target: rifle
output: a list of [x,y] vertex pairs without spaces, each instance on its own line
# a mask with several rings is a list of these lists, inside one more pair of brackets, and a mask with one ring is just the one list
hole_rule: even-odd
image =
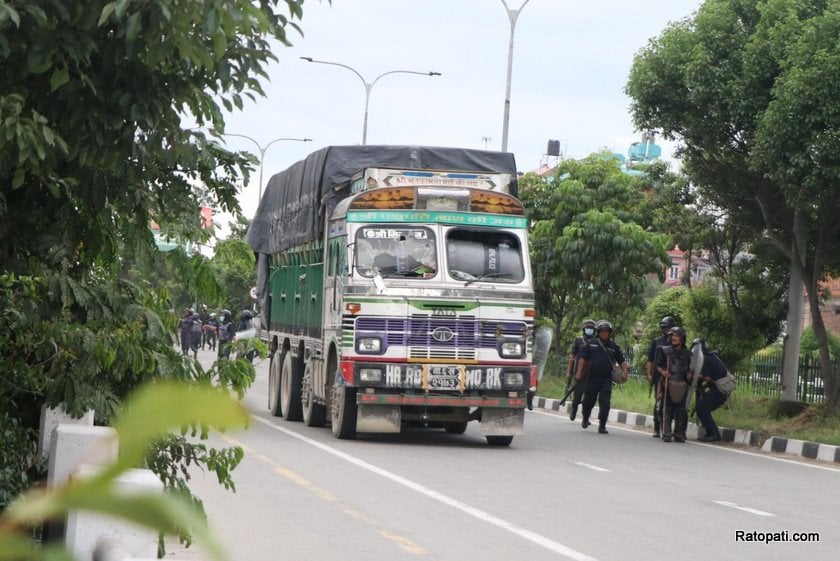
[[573,385],[571,382],[573,378],[569,377],[565,393],[559,403],[560,406],[564,405],[567,399],[574,391],[577,385],[576,381]]

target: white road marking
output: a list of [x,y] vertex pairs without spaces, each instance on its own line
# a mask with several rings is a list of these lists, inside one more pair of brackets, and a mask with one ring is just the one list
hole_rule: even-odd
[[574,465],[588,469],[600,472],[609,472],[612,470],[605,468],[599,467],[594,465],[582,462],[574,462]]
[[738,504],[726,501],[711,501],[714,503],[723,506],[743,511],[761,516],[771,517],[775,517],[775,514],[748,507],[738,505]]
[[278,426],[263,418],[252,416],[254,420],[353,464],[361,468],[391,480],[425,496],[459,510],[475,518],[496,526],[519,536],[533,543],[576,561],[598,561],[592,557],[550,539],[537,533],[521,527],[474,507],[401,476],[369,463],[361,459],[282,427]]
[[[759,453],[719,444],[711,444],[688,440],[685,443],[699,446],[706,447],[728,453],[741,454],[763,459],[805,467],[838,473],[840,473],[840,469],[837,468],[801,460],[781,458],[763,453]],[[629,426],[621,426],[621,424],[609,423],[610,430],[614,429],[632,433],[650,438],[650,433],[639,428],[632,428]],[[560,417],[559,412],[551,412],[534,410],[527,413],[549,416],[556,418]]]

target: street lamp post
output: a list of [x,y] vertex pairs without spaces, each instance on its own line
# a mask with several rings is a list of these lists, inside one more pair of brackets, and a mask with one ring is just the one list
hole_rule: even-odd
[[367,130],[368,124],[369,102],[371,91],[377,81],[387,75],[399,73],[406,74],[411,74],[433,76],[440,76],[441,73],[432,71],[424,72],[405,70],[392,70],[379,75],[373,81],[369,82],[355,69],[347,65],[339,63],[317,60],[310,57],[299,57],[303,60],[313,63],[324,64],[342,67],[354,73],[362,82],[365,88],[365,104],[362,139],[362,145],[366,145]]
[[510,104],[513,54],[515,26],[519,15],[526,5],[531,0],[525,0],[519,8],[515,10],[509,8],[506,0],[501,0],[506,10],[510,24],[510,32],[507,65],[506,85],[504,107],[503,122],[502,141],[501,151],[507,152],[509,126]]
[[267,143],[264,147],[255,139],[247,135],[231,133],[223,133],[224,136],[237,137],[248,139],[256,145],[260,153],[259,160],[259,193],[258,200],[261,200],[262,195],[263,177],[263,166],[264,156],[268,148],[275,143],[281,141],[294,141],[309,142],[313,140],[309,138],[276,138]]

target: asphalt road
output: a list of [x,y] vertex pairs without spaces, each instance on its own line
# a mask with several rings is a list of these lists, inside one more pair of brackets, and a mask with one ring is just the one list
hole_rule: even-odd
[[[400,435],[362,436],[352,441],[334,440],[328,428],[313,428],[269,416],[266,404],[268,360],[257,365],[257,379],[245,401],[255,420],[249,430],[214,438],[221,445],[240,445],[246,457],[236,471],[237,493],[226,492],[205,474],[195,473],[192,489],[204,500],[210,521],[235,561],[362,560],[390,561],[629,560],[741,560],[792,559],[836,561],[840,556],[840,469],[818,462],[790,460],[726,445],[664,443],[643,432],[613,424],[608,435],[597,435],[597,424],[585,430],[565,416],[539,410],[526,414],[526,434],[515,438],[510,448],[489,448],[473,422],[464,435],[449,435],[438,429],[409,430]],[[167,559],[206,560],[200,549],[169,545]],[[816,533],[819,542],[765,542],[766,537],[795,539],[798,532]]]

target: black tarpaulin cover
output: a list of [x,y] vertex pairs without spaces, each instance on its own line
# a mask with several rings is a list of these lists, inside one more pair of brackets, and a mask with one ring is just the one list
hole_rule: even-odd
[[513,154],[500,152],[459,148],[412,146],[355,145],[325,147],[270,178],[247,234],[247,241],[257,254],[273,254],[322,237],[327,203],[330,198],[342,199],[349,195],[349,181],[357,173],[367,168],[389,168],[492,173],[506,173],[511,175],[510,193],[517,197],[516,168]]

